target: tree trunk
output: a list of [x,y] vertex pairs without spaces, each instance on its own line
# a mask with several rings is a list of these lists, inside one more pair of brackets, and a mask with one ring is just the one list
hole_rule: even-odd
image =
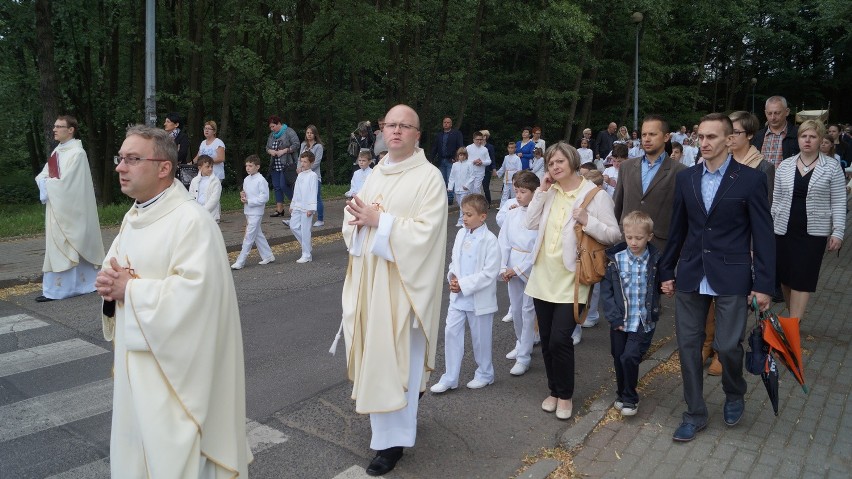
[[588,55],[580,55],[580,62],[578,66],[578,71],[574,85],[571,91],[572,95],[572,99],[569,108],[568,114],[565,125],[564,134],[564,139],[565,139],[573,144],[572,135],[573,137],[573,129],[576,111],[580,95],[580,89],[582,84],[583,74],[585,69],[585,65]]
[[[54,47],[53,34],[50,22],[52,17],[50,0],[36,0],[35,4],[36,32],[36,55],[39,74],[39,96],[41,103],[42,116],[41,137],[39,141],[43,143],[43,151],[51,151],[55,144],[53,134],[53,123],[58,116],[57,99],[56,69],[54,59]],[[46,161],[46,158],[38,158],[39,163]]]
[[472,87],[473,77],[478,68],[479,63],[478,58],[478,54],[480,42],[480,29],[482,21],[484,9],[484,0],[479,0],[475,20],[474,26],[472,30],[472,39],[471,46],[466,64],[466,69],[459,109],[459,112],[457,116],[458,120],[456,128],[460,128],[463,123],[469,95]]
[[[587,82],[588,93],[584,101],[581,115],[580,124],[592,129],[594,135],[594,130],[589,123],[593,104],[595,85],[599,68],[599,61],[593,61]],[[592,59],[597,59],[601,58],[603,47],[603,41],[601,36],[596,36],[593,45],[593,49],[591,55]]]

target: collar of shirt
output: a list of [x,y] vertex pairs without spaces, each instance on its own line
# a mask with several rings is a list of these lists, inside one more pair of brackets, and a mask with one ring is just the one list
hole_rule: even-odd
[[576,189],[568,191],[564,191],[559,183],[554,183],[552,187],[556,190],[557,194],[563,195],[567,197],[576,197],[581,189],[583,188],[587,180],[583,176],[580,185]]
[[641,255],[634,255],[632,251],[628,247],[626,250],[628,259],[630,263],[634,263],[638,262],[643,264],[648,261],[649,255],[649,250],[646,245],[646,247]]
[[466,236],[473,238],[478,238],[478,237],[483,235],[485,233],[482,233],[486,230],[486,226],[483,222],[483,224],[476,228],[472,230],[470,230],[466,229]]
[[724,176],[726,170],[730,163],[732,157],[733,156],[729,154],[725,161],[715,172],[711,172],[707,169],[707,165],[706,161],[702,163],[703,172],[702,175],[708,174],[713,175]]
[[164,190],[154,197],[147,201],[142,203],[137,202],[133,205],[137,208],[145,208],[149,206],[155,202],[164,195],[167,190],[168,189]]
[[783,138],[786,137],[787,131],[788,133],[789,122],[785,122],[784,128],[782,129],[780,133],[777,134],[773,133],[771,129],[767,123],[765,137],[772,135],[779,136]]
[[646,153],[642,155],[642,164],[649,169],[657,168],[663,161],[667,155],[665,151],[663,151],[656,161],[652,164],[648,161]]

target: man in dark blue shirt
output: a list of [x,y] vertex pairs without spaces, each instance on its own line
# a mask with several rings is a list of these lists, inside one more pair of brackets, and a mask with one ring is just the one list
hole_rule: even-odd
[[[458,130],[452,128],[452,119],[449,117],[444,117],[442,123],[442,130],[437,133],[432,145],[432,151],[430,157],[439,169],[446,185],[452,166],[453,160],[458,149],[464,147],[464,141],[462,133]],[[453,193],[448,191],[448,201],[451,205],[453,201]]]

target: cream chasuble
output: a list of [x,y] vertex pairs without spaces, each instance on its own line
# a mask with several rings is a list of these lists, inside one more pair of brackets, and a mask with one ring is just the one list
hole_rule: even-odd
[[[354,241],[359,232],[347,223],[354,218],[345,212],[343,223],[343,235],[350,252],[349,265],[342,292],[343,326],[347,355],[348,377],[353,383],[352,397],[356,402],[356,412],[364,414],[396,411],[408,405],[405,394],[408,385],[410,334],[424,334],[426,341],[425,371],[419,389],[424,391],[434,365],[444,279],[443,273],[446,256],[447,201],[445,184],[439,170],[429,163],[420,148],[412,157],[391,165],[382,162],[374,168],[357,196],[368,204],[375,204],[378,209],[395,217],[387,241],[394,261],[390,261],[369,252],[376,239],[377,228],[367,228],[364,236]],[[410,329],[413,319],[416,329]]]
[[[57,155],[59,178],[50,178],[48,164],[36,178],[44,199],[46,195],[46,211],[45,226],[46,246],[42,272],[62,272],[76,267],[82,259],[97,267],[104,256],[104,247],[99,223],[92,179],[86,153],[80,140],[72,139],[56,147],[53,153]],[[95,291],[93,286],[89,291]]]
[[135,276],[127,285],[124,302],[116,304],[114,319],[103,315],[104,337],[115,342],[113,415],[111,445],[111,468],[113,478],[247,478],[247,464],[253,459],[246,440],[245,421],[245,387],[243,350],[237,299],[222,235],[209,213],[194,201],[180,182],[176,179],[163,195],[145,208],[134,207],[125,215],[121,228],[104,261],[107,266],[113,256],[121,266],[132,268]]

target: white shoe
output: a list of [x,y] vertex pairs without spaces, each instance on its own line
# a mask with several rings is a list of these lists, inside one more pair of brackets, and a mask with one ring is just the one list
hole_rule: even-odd
[[313,261],[311,256],[303,256],[296,260],[296,264],[297,263],[301,264]]
[[576,328],[572,334],[573,345],[577,345],[581,342],[582,336],[582,328],[578,327],[574,327]]
[[509,312],[502,318],[502,322],[507,322],[505,323],[512,322],[513,322],[513,318],[511,312]]
[[622,401],[616,400],[613,405],[614,405],[614,407],[620,411],[620,410],[624,408],[624,404]]
[[282,224],[286,225],[287,226],[291,225],[290,224],[290,220],[288,219],[284,219],[283,221],[282,219]]
[[638,404],[633,404],[625,403],[621,409],[620,411],[622,416],[632,416],[637,414],[638,410]]
[[236,262],[230,266],[232,270],[239,270],[243,268],[244,266],[242,263]]
[[456,389],[456,387],[452,387],[443,383],[439,382],[431,386],[430,390],[434,393],[439,394],[451,389]]
[[581,326],[584,328],[589,328],[594,327],[598,324],[599,320],[599,318],[598,318],[594,320],[589,320],[587,316],[587,318],[585,321]]
[[513,350],[506,354],[506,359],[513,360],[515,360],[517,357],[517,351],[518,350],[514,349]]
[[468,382],[466,386],[470,389],[479,389],[489,385],[493,383],[493,380],[489,382],[483,380],[475,379],[474,379],[469,382]]
[[518,362],[516,362],[514,366],[511,368],[510,373],[511,374],[515,376],[520,376],[522,375],[529,370],[529,365]]
[[320,227],[324,226],[324,221],[316,221],[313,225],[313,227]]
[[276,257],[272,256],[266,259],[262,259],[258,264],[260,265],[264,265],[275,262]]

